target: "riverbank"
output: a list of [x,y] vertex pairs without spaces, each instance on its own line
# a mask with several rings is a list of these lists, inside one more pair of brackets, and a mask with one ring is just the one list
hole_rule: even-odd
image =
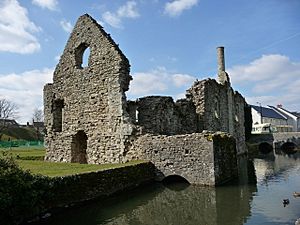
[[94,199],[98,199],[105,198],[119,192],[131,189],[143,184],[148,183],[154,180],[154,165],[149,162],[133,162],[122,167],[111,168],[90,172],[80,173],[69,175],[52,177],[33,174],[22,169],[17,165],[18,161],[8,158],[1,157],[0,160],[0,175],[1,179],[0,196],[1,210],[0,225],[11,224],[19,224],[32,218],[36,219],[36,215],[43,215],[53,208],[65,207]]
[[[167,185],[156,183],[121,194],[105,200],[94,201],[75,207],[68,208],[62,212],[56,213],[41,222],[34,223],[34,225],[109,225],[117,224],[130,225],[166,224],[205,225],[249,225],[266,224],[283,225],[294,225],[296,220],[299,218],[300,198],[292,196],[294,191],[299,191],[300,183],[300,155],[280,155],[271,153],[263,158],[255,158],[247,164],[242,162],[244,169],[240,174],[240,180],[222,186],[212,187],[207,187],[174,183]],[[286,205],[282,203],[283,199],[289,199],[290,204]],[[249,184],[249,174],[256,176],[251,178]],[[249,173],[250,168],[254,169]],[[255,182],[251,181],[255,178]]]

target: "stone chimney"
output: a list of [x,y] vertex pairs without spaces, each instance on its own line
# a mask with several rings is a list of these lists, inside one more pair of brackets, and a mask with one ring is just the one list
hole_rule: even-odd
[[225,71],[225,62],[224,51],[224,47],[217,47],[217,52],[218,68],[218,82],[224,85],[226,83],[230,85],[230,82],[228,74]]
[[220,74],[223,70],[225,73],[225,66],[224,51],[224,47],[217,47],[217,51],[218,65],[218,74]]

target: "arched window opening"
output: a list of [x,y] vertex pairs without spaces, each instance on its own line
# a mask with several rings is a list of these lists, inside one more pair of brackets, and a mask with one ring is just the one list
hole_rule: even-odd
[[86,164],[87,162],[87,156],[86,152],[87,146],[87,136],[84,131],[78,131],[77,134],[72,137],[71,150],[71,162],[75,163],[79,163]]
[[240,109],[238,102],[237,104],[236,102],[235,107],[235,121],[238,122],[239,122],[239,115],[238,117]]
[[136,108],[135,115],[135,122],[138,123],[139,121],[139,112]]
[[82,43],[76,48],[75,53],[75,57],[76,67],[80,69],[87,67],[89,65],[90,49],[88,44],[84,43]]
[[87,47],[83,53],[82,65],[82,69],[83,68],[87,67],[89,64],[90,49],[89,46],[88,49]]
[[219,100],[217,96],[215,96],[214,101],[214,114],[215,118],[219,119],[220,117],[220,105]]

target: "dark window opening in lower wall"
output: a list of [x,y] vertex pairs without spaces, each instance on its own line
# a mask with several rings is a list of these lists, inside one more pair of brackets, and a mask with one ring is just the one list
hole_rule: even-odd
[[86,164],[87,162],[87,156],[86,152],[87,146],[87,136],[84,131],[78,131],[76,135],[74,135],[72,139],[71,150],[71,162],[76,163]]
[[58,100],[54,100],[52,107],[53,121],[53,131],[60,132],[62,131],[63,116],[64,100],[60,99],[56,99]]

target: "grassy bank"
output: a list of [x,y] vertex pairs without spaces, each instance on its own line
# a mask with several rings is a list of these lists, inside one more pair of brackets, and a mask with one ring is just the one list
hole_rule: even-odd
[[28,170],[32,173],[35,174],[39,174],[51,177],[62,176],[77,174],[82,173],[93,172],[102,170],[111,169],[122,167],[130,165],[133,165],[141,163],[143,161],[132,161],[128,163],[122,164],[100,164],[102,165],[90,164],[68,163],[61,163],[49,162],[34,160],[16,160],[17,164],[23,169]]
[[123,164],[100,164],[102,165],[94,164],[90,164],[68,163],[59,163],[43,161],[45,154],[45,147],[35,147],[30,148],[22,147],[16,147],[18,148],[6,149],[0,149],[0,155],[11,155],[15,159],[17,164],[23,169],[28,170],[33,174],[38,174],[48,176],[50,177],[70,175],[82,173],[93,172],[101,170],[117,168],[125,166],[138,164],[143,161],[134,161]]
[[0,179],[1,183],[0,188],[0,224],[19,224],[51,208],[83,201],[100,197],[106,197],[116,192],[135,187],[140,184],[147,181],[153,180],[154,174],[154,168],[153,164],[140,161],[134,161],[124,164],[104,164],[100,165],[71,163],[62,163],[46,162],[42,160],[37,160],[44,157],[45,153],[45,148],[19,148],[9,149],[0,149]]
[[16,159],[27,160],[43,160],[45,155],[45,148],[43,147],[14,147],[10,148],[0,148],[0,154],[3,155],[10,155],[14,158]]

